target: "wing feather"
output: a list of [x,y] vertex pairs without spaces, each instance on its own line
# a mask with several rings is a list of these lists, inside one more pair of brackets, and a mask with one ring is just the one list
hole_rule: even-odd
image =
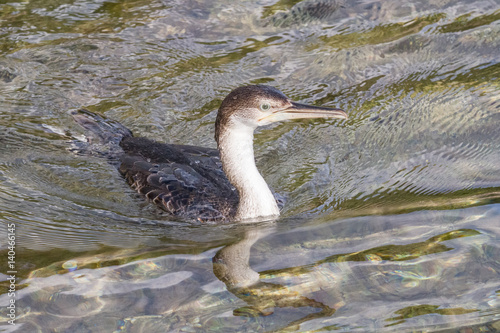
[[238,194],[236,190],[229,182],[222,169],[218,151],[214,149],[190,146],[163,144],[143,138],[125,137],[120,145],[125,151],[119,170],[133,188],[154,203],[172,215],[204,222],[219,222],[228,220],[234,215],[238,200]]

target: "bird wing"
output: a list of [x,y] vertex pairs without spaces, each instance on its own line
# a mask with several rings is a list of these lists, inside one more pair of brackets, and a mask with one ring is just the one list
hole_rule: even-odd
[[119,170],[131,186],[170,214],[187,219],[197,220],[203,222],[216,222],[227,221],[235,212],[238,202],[238,192],[229,182],[223,171],[219,156],[218,150],[200,147],[180,145],[163,144],[145,138],[125,137],[120,144],[124,152]]

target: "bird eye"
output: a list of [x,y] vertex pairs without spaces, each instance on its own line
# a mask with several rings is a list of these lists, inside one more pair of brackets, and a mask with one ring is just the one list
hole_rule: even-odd
[[263,111],[269,111],[271,107],[269,103],[264,103],[260,105],[260,109]]

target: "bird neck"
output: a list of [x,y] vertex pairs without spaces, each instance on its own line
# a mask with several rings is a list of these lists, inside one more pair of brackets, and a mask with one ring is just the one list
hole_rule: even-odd
[[249,220],[264,217],[279,216],[279,209],[275,199],[267,184],[259,172],[255,163],[253,145],[253,128],[240,123],[229,123],[225,128],[221,128],[221,132],[218,137],[218,146],[223,167],[225,173],[231,183],[239,191],[239,202],[235,218],[238,220]]

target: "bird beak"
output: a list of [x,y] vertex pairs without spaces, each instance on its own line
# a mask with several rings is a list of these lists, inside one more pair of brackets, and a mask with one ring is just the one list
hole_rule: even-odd
[[348,119],[347,113],[341,109],[330,108],[324,107],[320,107],[297,103],[295,102],[291,102],[291,106],[285,109],[277,111],[260,119],[259,118],[259,123],[265,124],[279,121],[295,119],[301,119],[305,118],[309,119],[318,118],[325,118]]

